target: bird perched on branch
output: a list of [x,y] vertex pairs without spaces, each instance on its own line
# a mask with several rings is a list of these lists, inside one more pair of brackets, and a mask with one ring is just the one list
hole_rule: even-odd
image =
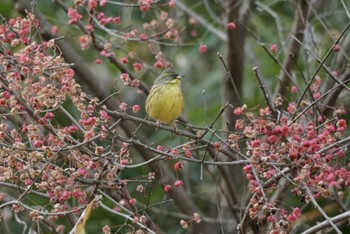
[[182,114],[184,104],[183,100],[183,96],[181,88],[181,80],[182,76],[174,72],[169,70],[164,70],[160,75],[155,81],[146,100],[146,111],[149,116],[157,121],[167,124],[172,122],[178,118]]

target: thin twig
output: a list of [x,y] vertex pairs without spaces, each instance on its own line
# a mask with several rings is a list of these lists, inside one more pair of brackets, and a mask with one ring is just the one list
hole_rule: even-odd
[[255,75],[259,83],[259,86],[262,91],[264,96],[265,102],[272,112],[273,115],[276,120],[278,118],[278,114],[273,105],[272,104],[272,103],[263,83],[258,72],[258,68],[256,65],[253,69]]
[[260,1],[256,1],[255,4],[263,10],[270,14],[272,18],[274,18],[278,34],[279,41],[282,42],[283,40],[283,32],[286,30],[283,27],[278,13],[277,13],[268,6],[269,5],[264,4]]
[[234,90],[235,94],[235,95],[237,98],[239,103],[242,103],[242,100],[239,93],[234,80],[232,76],[231,72],[225,62],[221,54],[221,52],[220,54],[218,51],[217,56],[223,65],[225,69],[227,78],[230,80]]
[[221,31],[214,27],[202,17],[196,13],[187,6],[181,1],[179,0],[175,0],[177,6],[182,10],[192,17],[200,24],[204,26],[207,30],[215,35],[219,38],[224,41],[227,41],[227,37],[224,32]]
[[346,83],[350,81],[350,79],[343,82],[342,82],[338,85],[329,90],[325,93],[322,95],[317,99],[310,104],[294,118],[293,119],[288,125],[289,126],[290,126],[294,123],[303,115],[312,107],[318,103],[316,102],[318,102],[332,92],[339,87],[344,85]]
[[322,154],[328,150],[333,148],[337,147],[342,144],[348,144],[350,141],[350,137],[347,137],[343,139],[335,142],[329,145],[324,147],[315,153],[316,154]]

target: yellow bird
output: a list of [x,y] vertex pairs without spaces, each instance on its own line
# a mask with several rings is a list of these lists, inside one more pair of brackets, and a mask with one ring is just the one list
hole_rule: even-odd
[[166,124],[172,122],[178,118],[182,114],[184,104],[183,100],[183,96],[181,88],[181,80],[182,76],[172,71],[166,70],[165,69],[155,81],[146,100],[146,111],[149,116],[154,119],[162,123]]

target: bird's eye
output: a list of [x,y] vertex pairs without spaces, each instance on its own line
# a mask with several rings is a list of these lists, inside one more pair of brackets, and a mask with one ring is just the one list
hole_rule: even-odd
[[170,76],[174,79],[178,77],[178,74],[173,74]]

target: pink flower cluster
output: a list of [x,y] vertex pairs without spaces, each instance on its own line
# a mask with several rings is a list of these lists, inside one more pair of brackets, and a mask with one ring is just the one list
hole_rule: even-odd
[[[236,122],[235,128],[237,132],[229,136],[232,149],[238,149],[238,141],[243,138],[247,139],[246,154],[252,162],[243,168],[249,183],[249,191],[255,195],[250,202],[249,214],[251,218],[267,219],[269,223],[282,224],[276,227],[282,227],[300,218],[301,214],[300,208],[295,208],[290,215],[286,210],[278,208],[272,198],[273,193],[278,190],[276,186],[280,178],[287,177],[291,184],[290,194],[301,196],[307,200],[311,199],[301,184],[305,184],[312,192],[314,197],[329,197],[333,188],[339,189],[343,186],[350,186],[350,176],[349,165],[338,163],[345,154],[346,147],[337,143],[342,137],[347,126],[346,119],[327,120],[321,125],[316,125],[312,116],[313,112],[307,112],[297,119],[284,115],[278,120],[271,118],[271,112],[268,107],[259,109],[260,116],[255,116],[244,107],[239,107],[233,110],[234,115],[241,117]],[[312,89],[317,92],[320,81],[316,79]],[[292,113],[298,110],[295,108],[293,112],[288,111]]]

